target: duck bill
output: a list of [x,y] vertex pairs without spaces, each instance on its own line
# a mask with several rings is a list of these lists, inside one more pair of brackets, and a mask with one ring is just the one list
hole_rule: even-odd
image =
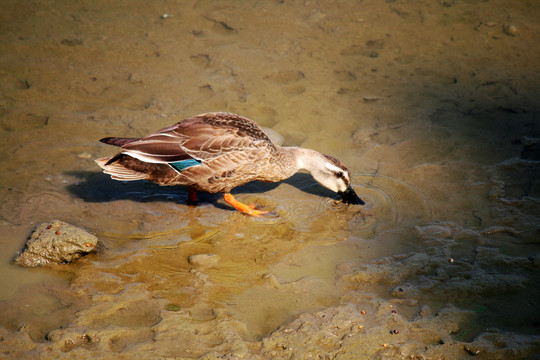
[[353,189],[349,186],[345,191],[339,191],[338,193],[341,197],[344,203],[348,204],[359,205],[363,205],[366,203],[361,199],[360,199]]

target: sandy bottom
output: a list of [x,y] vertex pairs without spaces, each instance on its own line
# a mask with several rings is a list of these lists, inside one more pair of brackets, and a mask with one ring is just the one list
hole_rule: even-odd
[[[455,359],[537,359],[540,352],[540,85],[540,3],[533,1],[476,0],[407,1],[258,1],[86,1],[70,2],[4,1],[0,18],[0,359],[179,359],[183,358],[308,359]],[[95,158],[111,155],[116,150],[96,141],[105,136],[140,136],[196,114],[211,111],[231,111],[247,116],[283,135],[285,145],[309,147],[338,157],[353,171],[355,191],[367,202],[363,207],[346,206],[302,172],[279,184],[252,183],[234,190],[241,201],[258,203],[274,214],[254,219],[231,210],[218,195],[202,194],[199,206],[186,206],[187,188],[165,188],[142,182],[124,183],[113,181],[92,162]],[[10,263],[36,225],[55,218],[84,228],[98,236],[102,250],[71,264],[24,270]]]

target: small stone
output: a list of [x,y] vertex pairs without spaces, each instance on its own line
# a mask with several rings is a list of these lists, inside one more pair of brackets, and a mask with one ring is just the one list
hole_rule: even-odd
[[177,304],[169,304],[167,305],[166,305],[165,309],[168,311],[176,312],[180,310],[181,309],[179,305]]
[[362,310],[361,313],[363,315],[365,315],[367,312],[364,310]]
[[83,153],[80,153],[76,156],[80,159],[91,159],[92,157],[92,155],[91,154],[86,152],[81,152]]
[[30,238],[25,245],[23,252],[15,258],[14,263],[24,267],[33,267],[43,265],[50,263],[69,263],[75,261],[85,254],[96,250],[98,238],[82,229],[67,223],[57,220],[55,220],[50,223],[44,223],[38,226],[35,231],[31,234]]
[[511,36],[516,36],[518,31],[517,32],[517,28],[513,25],[509,24],[505,24],[504,26],[503,24],[503,31],[506,35]]
[[219,256],[214,254],[197,254],[189,256],[188,261],[190,264],[196,267],[205,267],[207,268],[216,266],[219,260]]
[[363,96],[363,101],[366,102],[375,102],[379,100],[380,100],[380,98],[376,96],[375,96],[365,95],[367,96]]
[[479,354],[480,352],[480,350],[470,346],[469,345],[465,345],[463,349],[471,355],[475,356]]

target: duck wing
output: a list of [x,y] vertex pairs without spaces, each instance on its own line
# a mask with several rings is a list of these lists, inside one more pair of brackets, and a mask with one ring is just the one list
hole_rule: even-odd
[[101,141],[123,148],[120,153],[110,158],[97,159],[98,164],[116,179],[127,180],[147,179],[162,185],[186,185],[209,192],[228,192],[233,188],[253,180],[261,180],[261,161],[276,152],[276,147],[257,124],[251,120],[234,114],[224,113],[210,113],[189,118],[139,139],[129,138],[106,138]]
[[181,143],[186,140],[174,133],[162,133],[158,132],[131,142],[126,143],[122,147],[122,153],[133,157],[144,162],[153,163],[168,163],[191,159],[191,157],[182,149]]
[[193,159],[200,162],[228,158],[239,160],[246,157],[239,154],[248,154],[253,151],[258,152],[263,145],[274,147],[271,141],[255,122],[234,114],[222,113],[211,113],[185,119],[178,123],[160,130],[143,138],[127,141],[122,146],[122,153],[136,158],[142,161],[153,163],[171,163]]

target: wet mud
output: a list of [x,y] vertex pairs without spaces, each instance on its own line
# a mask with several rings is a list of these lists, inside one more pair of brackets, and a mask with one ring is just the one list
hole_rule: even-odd
[[[540,261],[540,119],[540,6],[536,2],[454,0],[413,2],[397,1],[275,1],[247,3],[243,1],[130,2],[4,2],[0,17],[0,290],[0,357],[4,359],[96,358],[393,359],[536,359],[540,351]],[[198,206],[187,206],[187,187],[161,187],[144,182],[121,183],[102,173],[92,159],[112,155],[116,150],[97,141],[104,136],[142,136],[190,116],[211,111],[230,111],[249,117],[280,135],[284,144],[311,148],[338,157],[353,172],[353,187],[366,206],[346,206],[304,172],[278,184],[251,183],[232,191],[241,202],[256,203],[273,214],[254,219],[231,210],[219,195],[201,194]],[[71,264],[51,264],[29,270],[11,264],[36,225],[58,219],[90,231],[103,247]]]

